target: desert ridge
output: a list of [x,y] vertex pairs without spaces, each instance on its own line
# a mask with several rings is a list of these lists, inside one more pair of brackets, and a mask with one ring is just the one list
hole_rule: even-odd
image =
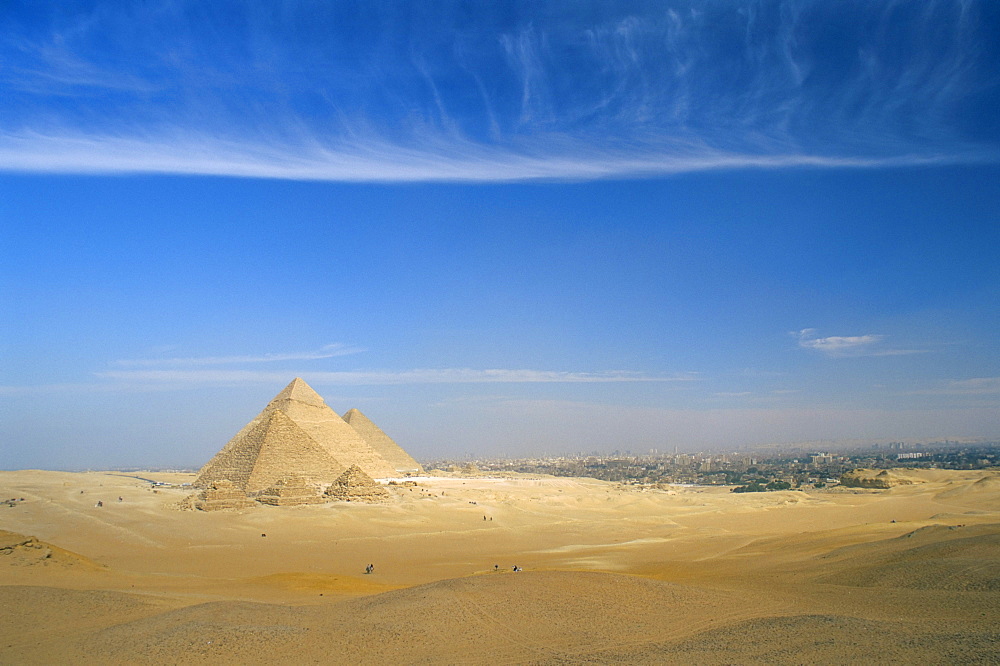
[[372,421],[357,409],[350,409],[342,419],[302,378],[295,378],[281,391],[200,470],[194,482],[195,487],[207,490],[220,490],[221,483],[229,493],[235,488],[249,495],[273,489],[277,483],[305,483],[315,485],[317,497],[321,488],[332,484],[351,468],[357,468],[370,478],[388,478],[422,472],[422,467]]

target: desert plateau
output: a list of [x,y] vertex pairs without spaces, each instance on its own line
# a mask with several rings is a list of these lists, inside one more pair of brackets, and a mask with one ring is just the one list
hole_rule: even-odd
[[391,496],[383,503],[337,501],[301,506],[268,506],[208,512],[184,508],[194,473],[63,472],[26,470],[0,472],[2,542],[0,546],[0,663],[85,663],[997,663],[1000,659],[1000,477],[998,471],[905,470],[914,483],[881,490],[832,488],[741,495],[720,487],[637,488],[592,479],[509,475],[502,477],[433,473],[384,486]]

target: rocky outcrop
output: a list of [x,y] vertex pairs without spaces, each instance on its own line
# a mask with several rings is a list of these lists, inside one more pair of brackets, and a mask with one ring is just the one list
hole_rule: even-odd
[[913,480],[899,474],[891,470],[856,469],[843,474],[840,479],[840,484],[845,487],[875,489],[888,489],[896,486],[913,484]]
[[65,567],[76,567],[94,570],[101,569],[99,565],[85,557],[50,544],[33,537],[3,530],[0,530],[0,566],[39,566],[60,568]]
[[43,564],[52,557],[52,551],[47,545],[33,537],[6,532],[0,538],[0,563],[7,563],[20,565]]

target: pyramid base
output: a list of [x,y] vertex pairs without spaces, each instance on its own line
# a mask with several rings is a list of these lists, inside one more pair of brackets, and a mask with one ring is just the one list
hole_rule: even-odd
[[211,500],[196,500],[193,504],[195,509],[203,511],[236,510],[251,508],[257,507],[257,503],[247,497],[243,499]]
[[296,497],[284,497],[269,495],[262,495],[255,498],[257,502],[274,506],[293,506],[302,505],[321,504],[329,501],[320,495]]

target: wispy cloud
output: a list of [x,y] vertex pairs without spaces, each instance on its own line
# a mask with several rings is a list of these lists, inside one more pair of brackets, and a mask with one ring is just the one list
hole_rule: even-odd
[[[997,75],[987,44],[998,27],[987,0],[930,0],[903,8],[890,1],[826,4],[802,0],[744,1],[708,5],[690,0],[644,6],[599,2],[542,10],[534,3],[511,2],[504,12],[469,13],[462,3],[445,1],[398,21],[399,4],[384,2],[368,13],[343,5],[295,1],[225,5],[178,1],[126,5],[97,2],[90,10],[44,12],[45,2],[0,16],[0,119],[0,170],[109,173],[147,172],[340,181],[502,181],[540,179],[591,179],[717,169],[789,167],[858,167],[999,160],[998,139],[987,122]],[[826,38],[835,23],[838,42]]]
[[863,168],[904,165],[939,164],[968,161],[968,156],[918,155],[883,157],[828,156],[796,153],[767,155],[726,151],[707,147],[641,145],[621,146],[570,138],[542,140],[533,147],[514,148],[477,144],[464,139],[413,147],[372,139],[363,144],[339,141],[326,145],[232,140],[178,130],[178,137],[129,138],[61,132],[0,133],[0,169],[62,173],[167,173],[303,180],[359,182],[409,182],[432,181],[469,182],[508,182],[528,180],[582,180],[742,168],[832,167]]
[[953,395],[957,396],[994,395],[1000,394],[1000,377],[983,377],[958,380],[951,380],[934,387],[910,392],[909,395]]
[[[521,369],[484,369],[453,368],[449,369],[420,369],[392,371],[303,372],[299,374],[313,385],[389,385],[424,384],[558,383],[660,382],[682,382],[697,380],[695,374],[681,374],[665,376],[651,376],[640,373],[620,371],[604,372],[574,372]],[[118,370],[94,373],[99,378],[131,383],[194,384],[264,383],[276,384],[287,383],[289,372],[263,372],[243,370],[191,370]]]
[[815,337],[816,329],[808,328],[797,332],[799,347],[815,350],[830,356],[863,355],[871,351],[873,345],[883,340],[885,336],[881,335],[837,336],[823,337],[824,338]]
[[134,359],[116,360],[113,365],[124,367],[146,367],[224,365],[261,363],[285,361],[316,360],[336,357],[354,354],[367,351],[363,348],[336,343],[327,345],[318,350],[309,352],[277,353],[266,354],[255,356],[234,356]]
[[885,347],[881,343],[886,339],[885,335],[870,334],[851,336],[838,336],[816,337],[816,329],[808,328],[791,333],[798,338],[798,345],[802,348],[817,351],[832,357],[865,356],[891,356],[924,353],[928,350],[916,349],[902,349]]

